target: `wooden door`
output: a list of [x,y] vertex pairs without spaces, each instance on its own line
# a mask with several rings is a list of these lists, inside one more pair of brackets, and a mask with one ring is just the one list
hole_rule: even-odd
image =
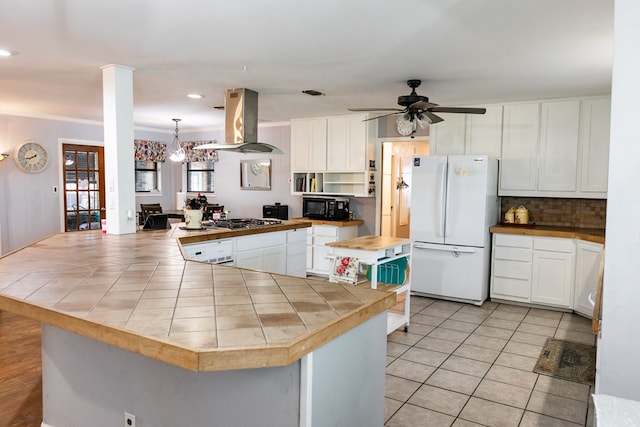
[[104,175],[104,149],[100,146],[94,146],[63,144],[63,151],[64,155],[63,170],[65,181],[64,189],[65,223],[65,231],[95,230],[101,228],[101,219],[106,219],[106,211],[104,187],[105,180]]

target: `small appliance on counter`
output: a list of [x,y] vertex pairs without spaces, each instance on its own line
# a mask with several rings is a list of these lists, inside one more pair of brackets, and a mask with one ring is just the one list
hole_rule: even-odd
[[349,219],[349,199],[345,198],[310,197],[303,197],[303,217],[313,219],[340,220],[345,220]]
[[288,220],[289,213],[288,212],[288,205],[283,205],[277,202],[273,205],[263,205],[263,218],[272,218],[284,220]]

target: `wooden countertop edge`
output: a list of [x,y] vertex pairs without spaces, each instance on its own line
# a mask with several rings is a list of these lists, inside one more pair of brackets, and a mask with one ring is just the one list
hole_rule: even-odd
[[194,231],[192,235],[182,236],[176,237],[181,244],[188,244],[221,239],[233,238],[243,236],[267,233],[272,232],[293,230],[303,228],[309,228],[312,224],[308,221],[289,221],[292,223],[269,225],[262,226],[258,228],[232,229],[220,229],[202,230]]
[[547,237],[572,238],[591,242],[605,244],[605,236],[599,234],[600,230],[593,230],[593,233],[582,230],[572,230],[568,229],[564,230],[539,227],[526,228],[503,226],[493,226],[488,230],[493,233],[524,235]]
[[331,225],[339,227],[352,226],[359,226],[365,224],[364,220],[355,219],[353,220],[325,220],[305,218],[293,218],[288,221],[309,222],[314,225]]
[[380,296],[364,306],[342,316],[318,329],[309,332],[293,342],[266,346],[194,350],[170,343],[156,337],[151,337],[84,319],[46,307],[42,307],[6,296],[0,294],[0,310],[12,312],[49,325],[166,363],[193,371],[218,371],[285,366],[297,361],[307,354],[391,307],[395,304],[395,293],[379,292]]

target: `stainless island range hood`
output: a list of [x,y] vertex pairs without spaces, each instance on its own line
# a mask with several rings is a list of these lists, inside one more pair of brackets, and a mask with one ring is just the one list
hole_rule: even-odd
[[267,143],[262,143],[257,141],[258,124],[258,93],[252,90],[244,88],[228,89],[225,92],[225,144],[213,143],[200,145],[193,148],[202,149],[211,149],[245,153],[271,153],[284,154],[279,148]]

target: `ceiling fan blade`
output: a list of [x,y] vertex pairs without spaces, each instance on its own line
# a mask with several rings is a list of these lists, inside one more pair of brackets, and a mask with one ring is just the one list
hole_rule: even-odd
[[422,114],[426,115],[428,117],[432,124],[438,123],[444,121],[444,119],[434,114],[430,111],[424,111]]
[[442,107],[439,106],[428,109],[433,112],[454,113],[479,114],[486,114],[486,108],[462,107]]
[[370,118],[365,119],[362,121],[368,121],[378,119],[380,118],[398,114],[403,114],[405,110],[396,110],[396,112],[385,114],[378,116]]
[[404,111],[403,109],[391,108],[350,108],[347,110],[355,112],[364,112],[383,111]]
[[407,108],[413,108],[422,110],[426,110],[431,109],[434,107],[438,106],[438,104],[434,104],[434,103],[422,101],[418,101],[408,106],[410,107]]

